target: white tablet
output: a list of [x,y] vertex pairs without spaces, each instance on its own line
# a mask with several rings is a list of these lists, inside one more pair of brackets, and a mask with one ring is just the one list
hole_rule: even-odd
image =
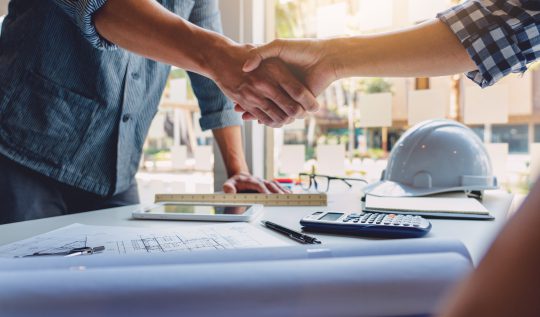
[[172,203],[168,202],[166,203],[157,203],[149,207],[142,208],[132,213],[132,216],[137,219],[177,220],[208,221],[237,222],[248,222],[255,218],[263,209],[263,205],[253,204],[230,204],[186,203],[178,202]]

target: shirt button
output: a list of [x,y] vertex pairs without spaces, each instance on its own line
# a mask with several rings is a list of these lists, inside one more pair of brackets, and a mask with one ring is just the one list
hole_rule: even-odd
[[129,114],[124,114],[122,118],[122,120],[124,123],[129,121],[131,119],[131,115]]
[[140,74],[138,72],[135,72],[131,73],[131,75],[134,80],[138,80],[140,78]]

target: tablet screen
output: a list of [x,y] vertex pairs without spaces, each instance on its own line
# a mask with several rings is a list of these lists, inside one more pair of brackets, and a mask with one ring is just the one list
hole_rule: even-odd
[[186,214],[209,215],[224,215],[228,214],[233,215],[239,215],[243,214],[248,210],[250,206],[220,206],[212,205],[214,206],[198,205],[174,204],[163,204],[165,205],[156,206],[150,209],[145,211],[146,213],[159,214]]

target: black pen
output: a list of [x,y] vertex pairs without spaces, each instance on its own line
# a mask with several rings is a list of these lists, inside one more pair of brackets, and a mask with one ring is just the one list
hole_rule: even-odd
[[285,235],[294,240],[301,243],[306,244],[321,244],[321,241],[320,241],[314,237],[309,236],[293,230],[287,228],[274,223],[269,221],[261,221],[262,224],[268,228],[275,231]]

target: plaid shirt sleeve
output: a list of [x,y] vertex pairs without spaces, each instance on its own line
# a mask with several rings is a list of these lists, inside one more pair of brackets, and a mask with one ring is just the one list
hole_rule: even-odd
[[93,22],[92,15],[105,4],[107,0],[53,0],[73,21],[81,31],[82,35],[89,41],[91,45],[99,49],[115,49],[116,46],[99,35]]
[[439,14],[438,18],[448,26],[464,46],[478,69],[465,75],[482,87],[487,87],[492,85],[508,74],[525,72],[528,64],[540,58],[540,0],[471,0]]

